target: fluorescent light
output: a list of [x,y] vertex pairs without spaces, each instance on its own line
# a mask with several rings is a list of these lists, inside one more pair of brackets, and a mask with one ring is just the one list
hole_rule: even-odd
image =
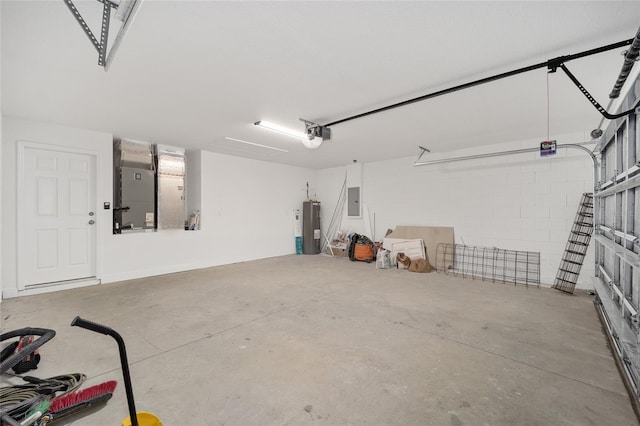
[[307,136],[304,132],[294,130],[277,124],[262,120],[253,123],[257,126],[273,131],[298,139],[304,140],[308,141],[309,140]]
[[288,152],[287,150],[270,146],[265,145],[247,141],[229,137],[225,137],[226,140],[228,140],[241,143],[259,147],[273,150],[283,152]]

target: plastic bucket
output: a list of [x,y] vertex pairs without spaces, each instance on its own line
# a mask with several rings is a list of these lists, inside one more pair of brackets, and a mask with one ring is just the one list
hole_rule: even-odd
[[[163,426],[162,423],[158,417],[151,413],[145,412],[137,412],[136,415],[138,422],[139,426]],[[123,421],[122,426],[130,426],[132,425],[130,416]]]

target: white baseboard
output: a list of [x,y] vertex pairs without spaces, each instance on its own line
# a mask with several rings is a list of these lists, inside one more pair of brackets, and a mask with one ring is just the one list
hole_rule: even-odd
[[30,287],[23,290],[19,290],[16,288],[3,289],[2,294],[3,299],[15,298],[15,297],[35,295],[83,287],[87,286],[100,284],[101,280],[93,278],[91,279],[75,280],[67,282],[61,282]]
[[256,260],[293,254],[295,253],[283,253],[281,254],[248,258],[240,256],[236,256],[220,259],[213,259],[206,261],[192,263],[179,265],[173,265],[165,267],[132,271],[120,273],[103,275],[101,278],[103,284],[111,283],[149,277],[174,273],[225,265]]

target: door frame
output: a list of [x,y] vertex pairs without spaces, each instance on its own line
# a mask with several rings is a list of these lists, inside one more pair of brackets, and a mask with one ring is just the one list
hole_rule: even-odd
[[[27,294],[34,294],[71,288],[100,283],[101,269],[102,225],[99,207],[103,182],[101,166],[101,157],[98,151],[67,146],[50,144],[19,140],[17,144],[16,187],[16,215],[16,285],[18,293]],[[21,236],[21,231],[27,224],[25,218],[26,216],[24,198],[25,181],[24,177],[25,167],[25,149],[36,149],[92,156],[94,160],[94,184],[92,190],[94,194],[94,205],[95,216],[99,226],[96,227],[94,243],[95,275],[94,279],[64,281],[49,285],[45,283],[33,288],[27,288],[23,279],[25,267],[22,254],[24,249]]]

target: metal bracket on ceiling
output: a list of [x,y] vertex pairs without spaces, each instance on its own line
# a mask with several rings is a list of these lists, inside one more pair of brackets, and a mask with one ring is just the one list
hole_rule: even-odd
[[103,11],[102,18],[100,42],[99,42],[74,4],[72,0],[63,0],[87,36],[98,52],[98,66],[104,66],[105,64],[106,50],[108,38],[108,33],[112,3],[109,1],[101,1],[103,4]]
[[98,2],[103,3],[109,3],[110,5],[113,9],[117,9],[119,5],[119,4],[112,1],[106,0],[97,0]]
[[83,30],[98,52],[100,51],[100,44],[97,40],[93,33],[71,0],[63,0],[75,18],[82,28]]
[[98,64],[100,66],[104,66],[105,64],[107,44],[108,39],[109,27],[111,11],[111,3],[106,1],[103,4],[103,10],[101,28],[101,34],[99,55]]
[[421,151],[418,157],[415,161],[416,162],[418,162],[422,157],[425,153],[430,152],[428,153],[432,152],[428,148],[418,145],[418,146]]
[[[113,56],[129,27],[142,0],[128,0],[125,5],[124,2],[117,3],[110,0],[96,0],[103,4],[101,24],[100,40],[99,42],[74,4],[72,0],[63,0],[82,29],[98,52],[98,65],[107,70]],[[110,21],[112,9],[117,11],[116,18],[123,20],[123,25],[118,33],[111,49],[107,56],[107,51]]]
[[[559,66],[574,84],[587,99],[602,116],[607,119],[612,120],[628,115],[633,114],[636,109],[640,107],[640,99],[632,108],[622,112],[614,114],[607,111],[589,92],[580,82],[569,70],[563,62]],[[550,72],[555,72],[555,69],[550,68]]]
[[629,110],[615,114],[609,113],[608,110],[611,107],[613,99],[619,97],[621,90],[629,75],[634,64],[640,57],[640,27],[635,36],[631,41],[631,48],[624,52],[625,62],[612,91],[609,96],[610,100],[609,104],[606,109],[599,103],[567,68],[565,63],[570,57],[564,56],[558,57],[548,61],[548,68],[550,73],[556,72],[557,68],[560,68],[603,117],[597,129],[592,130],[592,137],[596,138],[602,135],[601,127],[604,119],[613,120],[634,113],[640,106],[640,101]]

